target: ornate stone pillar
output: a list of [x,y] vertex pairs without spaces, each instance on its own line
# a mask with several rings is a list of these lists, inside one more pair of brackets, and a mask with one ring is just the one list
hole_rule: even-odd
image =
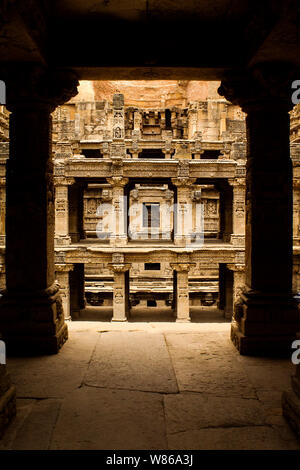
[[233,232],[231,236],[231,241],[233,245],[238,246],[243,246],[245,238],[245,183],[244,178],[240,178],[236,179],[228,179],[229,184],[232,186],[233,192],[232,217]]
[[245,285],[245,266],[241,264],[232,263],[228,264],[227,263],[227,268],[231,271],[233,272],[233,283],[232,304],[232,312],[234,311],[234,307],[235,303],[239,301],[241,293],[242,293]]
[[0,267],[0,291],[4,290],[6,286],[6,277],[5,264],[1,264]]
[[74,269],[74,264],[63,264],[59,265],[55,265],[56,277],[60,289],[60,293],[62,300],[64,315],[65,320],[71,320],[70,303],[70,291],[69,272]]
[[111,226],[111,233],[112,233],[110,241],[112,246],[121,246],[126,245],[128,240],[127,235],[127,223],[126,225],[128,205],[127,198],[124,193],[124,186],[128,183],[128,179],[121,176],[115,176],[106,179],[112,186],[112,203]]
[[70,72],[56,72],[37,65],[22,65],[22,71],[20,75],[20,67],[9,71],[7,81],[7,106],[10,111],[10,155],[7,162],[6,241],[6,290],[1,300],[0,317],[0,329],[7,346],[8,353],[29,354],[57,353],[67,338],[67,327],[65,323],[59,289],[54,277],[54,195],[51,133],[52,129],[51,114],[57,105],[62,104],[77,93],[78,79]]
[[123,94],[117,93],[113,95],[113,140],[122,141],[125,137],[125,131],[124,108],[124,98]]
[[74,178],[58,177],[54,177],[55,191],[55,242],[58,246],[67,245],[71,244],[71,239],[69,233],[69,206],[68,189],[69,185],[74,184],[75,182]]
[[232,340],[242,354],[270,354],[290,351],[291,344],[299,327],[299,316],[296,304],[292,295],[292,267],[293,263],[292,240],[292,187],[293,183],[292,166],[289,151],[289,111],[292,106],[290,95],[290,72],[281,64],[264,64],[246,73],[231,74],[230,78],[223,80],[218,92],[234,104],[239,104],[246,113],[247,145],[246,196],[245,287],[235,308],[231,332]]
[[124,254],[114,253],[112,259],[112,263],[110,263],[111,268],[114,274],[113,299],[113,314],[112,321],[127,321],[129,312],[129,270],[132,264],[124,262]]
[[171,263],[170,265],[176,272],[177,281],[174,285],[175,290],[174,295],[174,303],[176,315],[176,322],[190,322],[189,301],[189,293],[188,274],[192,263],[182,263]]
[[6,185],[5,178],[1,177],[0,180],[0,245],[5,246],[5,232],[6,234],[5,226],[6,206]]
[[174,244],[184,246],[191,243],[191,237],[193,230],[193,213],[192,209],[193,207],[192,200],[193,196],[192,185],[197,180],[192,178],[186,177],[171,178],[173,184],[177,187],[177,202],[174,208]]
[[295,294],[299,292],[300,292],[300,265],[295,263],[300,262],[298,261],[294,261],[293,270],[293,291]]
[[300,209],[299,211],[300,205],[300,180],[298,179],[294,179],[293,182],[293,243],[296,247],[300,245]]

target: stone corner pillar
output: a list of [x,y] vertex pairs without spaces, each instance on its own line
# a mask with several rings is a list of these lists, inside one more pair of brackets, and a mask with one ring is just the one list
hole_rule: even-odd
[[[184,247],[191,244],[191,237],[193,233],[193,216],[192,187],[196,180],[195,178],[191,178],[187,175],[185,176],[171,179],[172,183],[177,187],[177,203],[175,203],[174,214],[174,244],[180,246]],[[178,171],[180,175],[180,166]]]
[[119,321],[124,322],[128,320],[129,312],[129,272],[131,265],[130,263],[124,263],[124,255],[116,253],[114,253],[112,263],[109,263],[110,268],[114,274],[113,297],[113,314],[112,321]]
[[189,299],[189,293],[188,274],[191,267],[195,265],[195,263],[185,262],[179,262],[175,263],[170,263],[170,265],[176,273],[177,280],[175,286],[174,298],[174,302],[176,317],[176,322],[190,322],[191,320],[190,316]]
[[245,266],[244,264],[234,263],[227,263],[227,268],[233,273],[232,288],[232,297],[231,314],[233,314],[235,308],[235,304],[239,302],[240,296],[243,291],[245,284]]
[[223,80],[219,89],[219,93],[234,104],[241,106],[242,110],[247,113],[246,121],[247,137],[246,191],[245,274],[245,287],[235,307],[231,330],[232,340],[242,355],[258,355],[287,354],[290,350],[292,342],[299,327],[299,314],[292,292],[292,273],[293,261],[292,238],[292,214],[293,210],[292,195],[293,179],[289,140],[289,112],[292,107],[291,90],[292,70],[290,66],[279,63],[267,63],[258,65],[246,71],[232,72]]
[[231,243],[235,246],[244,246],[245,242],[245,178],[229,178],[228,182],[232,188],[233,192],[232,215],[232,226]]
[[54,177],[55,193],[55,245],[60,246],[69,245],[71,242],[71,238],[69,234],[69,198],[68,196],[69,186],[75,183],[75,179],[71,178],[61,177]]
[[130,179],[120,176],[114,176],[107,179],[108,183],[112,185],[112,208],[110,226],[111,237],[110,238],[110,244],[113,246],[122,246],[126,245],[128,241],[127,230],[127,218],[128,204],[127,197],[125,193],[125,187],[128,183]]
[[10,120],[10,152],[6,170],[6,290],[1,300],[0,311],[0,330],[7,347],[8,353],[23,355],[34,354],[56,354],[68,337],[67,326],[64,321],[63,309],[58,285],[55,281],[54,256],[54,229],[55,209],[51,134],[52,128],[51,114],[57,105],[64,103],[77,93],[78,80],[73,72],[50,69],[40,65],[22,64],[22,75],[19,67],[9,66],[4,72],[7,76],[7,108],[11,111]]
[[295,246],[299,246],[300,244],[300,213],[299,209],[300,199],[300,179],[294,177],[293,182],[293,245]]
[[6,205],[6,181],[5,177],[0,177],[0,246],[5,246],[6,232],[5,225]]
[[56,279],[59,285],[60,293],[62,300],[64,316],[65,320],[71,320],[70,301],[70,285],[69,274],[74,268],[74,264],[56,264],[55,267]]

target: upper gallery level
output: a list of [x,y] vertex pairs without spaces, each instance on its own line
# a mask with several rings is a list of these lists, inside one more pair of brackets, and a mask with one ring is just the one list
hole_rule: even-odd
[[167,81],[157,82],[82,82],[78,96],[65,105],[57,108],[53,116],[53,133],[55,156],[60,160],[67,157],[82,159],[96,160],[120,157],[124,160],[129,159],[152,160],[158,162],[164,159],[175,160],[211,160],[215,161],[227,159],[245,160],[245,115],[238,107],[229,103],[217,93],[219,82]]

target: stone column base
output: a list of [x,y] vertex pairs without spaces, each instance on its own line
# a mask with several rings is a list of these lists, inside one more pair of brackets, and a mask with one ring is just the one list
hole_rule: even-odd
[[263,294],[246,288],[234,306],[234,315],[231,328],[231,339],[241,354],[248,355],[259,355],[284,356],[290,355],[291,347],[293,341],[299,328],[300,321],[298,308],[297,304],[290,294]]
[[9,355],[17,355],[24,356],[29,355],[56,354],[68,338],[68,331],[67,326],[64,321],[64,317],[61,298],[58,291],[58,286],[55,284],[44,291],[28,293],[11,293],[5,292],[0,304],[0,328]]
[[292,391],[293,392],[283,392],[282,399],[282,403],[283,415],[287,420],[299,439],[300,439],[300,397],[296,393]]
[[293,334],[284,336],[282,335],[255,335],[247,336],[241,332],[237,323],[234,320],[231,325],[231,340],[241,355],[258,356],[267,356],[290,357],[291,345],[294,339]]
[[0,365],[0,439],[3,434],[5,429],[16,414],[16,392],[15,387],[11,385],[9,377],[7,373],[5,365]]
[[10,356],[21,356],[42,355],[57,354],[68,338],[68,329],[67,324],[63,324],[61,328],[53,334],[49,331],[43,332],[38,328],[32,327],[31,331],[27,331],[24,335],[20,324],[15,326],[19,331],[19,336],[18,333],[7,335],[3,335],[7,346],[7,351]]
[[179,319],[181,318],[176,318],[176,323],[186,323],[191,322],[191,318],[187,318]]

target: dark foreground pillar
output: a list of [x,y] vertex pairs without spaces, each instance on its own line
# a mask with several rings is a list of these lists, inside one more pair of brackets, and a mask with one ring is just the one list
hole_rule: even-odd
[[10,154],[7,164],[6,238],[6,290],[1,302],[0,315],[0,330],[7,347],[8,354],[44,354],[57,353],[67,338],[67,331],[58,284],[54,281],[54,196],[51,133],[52,127],[51,113],[57,105],[66,101],[77,93],[77,80],[72,73],[63,72],[55,73],[38,66],[22,66],[22,74],[18,69],[11,71],[8,81],[8,108],[11,112],[10,121]]
[[292,293],[292,267],[293,263],[292,230],[292,192],[293,184],[292,165],[289,149],[289,111],[292,106],[290,95],[289,73],[281,63],[261,66],[252,71],[239,76],[233,76],[222,82],[219,92],[235,104],[239,104],[246,113],[247,139],[246,208],[245,286],[236,305],[232,325],[231,334],[232,340],[241,354],[273,354],[290,353],[292,342],[299,327],[299,314]]

